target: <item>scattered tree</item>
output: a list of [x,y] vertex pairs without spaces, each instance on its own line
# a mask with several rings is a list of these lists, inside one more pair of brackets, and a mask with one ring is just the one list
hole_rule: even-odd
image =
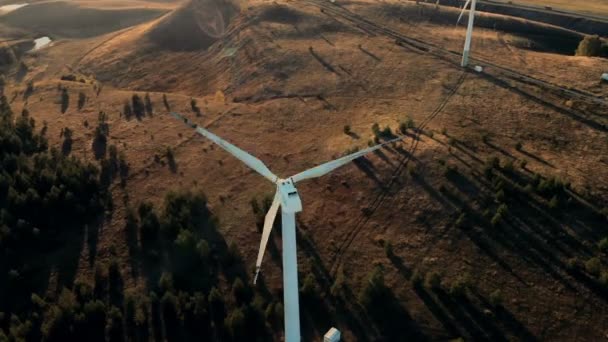
[[142,118],[145,114],[145,105],[144,103],[138,94],[133,94],[132,97],[132,109],[134,114],[138,119]]
[[441,288],[441,276],[436,272],[433,271],[428,273],[427,274],[425,278],[425,283],[427,287],[436,290],[440,288]]
[[595,257],[591,258],[585,262],[585,269],[588,273],[592,275],[597,276],[600,274],[601,268],[601,262],[599,258],[598,257]]
[[123,114],[127,120],[129,120],[133,114],[132,107],[131,109],[131,104],[127,101],[126,101],[123,106]]
[[602,43],[600,37],[596,35],[591,36],[585,36],[581,41],[576,51],[576,56],[585,56],[589,57],[600,56],[602,52]]
[[167,111],[170,111],[171,109],[170,103],[168,101],[166,94],[163,94],[163,103]]
[[69,96],[67,88],[63,88],[61,94],[61,113],[65,113],[67,110],[69,106]]
[[190,102],[192,111],[197,114],[195,115],[198,117],[202,116],[201,115],[201,112],[199,107],[198,107],[196,99],[192,98]]
[[503,299],[502,292],[498,289],[491,293],[489,297],[489,301],[492,306],[496,308],[502,306]]
[[145,110],[149,117],[153,115],[153,106],[149,93],[146,93],[145,96],[144,100],[145,102]]

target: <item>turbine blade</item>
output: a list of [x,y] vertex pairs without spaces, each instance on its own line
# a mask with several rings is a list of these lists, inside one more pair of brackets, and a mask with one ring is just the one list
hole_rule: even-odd
[[294,183],[300,182],[302,180],[320,177],[352,161],[367,154],[377,150],[385,146],[394,142],[399,141],[403,139],[403,136],[386,142],[340,158],[320,165],[310,169],[297,174],[291,177]]
[[463,8],[462,9],[457,21],[457,25],[458,25],[464,14],[464,13],[469,5],[470,5],[471,1],[472,0],[467,0]]
[[180,120],[192,128],[194,128],[198,133],[212,141],[257,172],[274,183],[279,178],[273,174],[263,162],[255,157],[244,151],[207,130],[193,123],[179,114],[172,112],[171,115]]
[[278,209],[280,205],[280,195],[278,191],[277,191],[271,206],[265,217],[264,225],[263,229],[262,238],[260,243],[260,247],[256,263],[256,272],[254,278],[253,283],[256,284],[258,276],[260,272],[261,266],[265,251],[268,241]]

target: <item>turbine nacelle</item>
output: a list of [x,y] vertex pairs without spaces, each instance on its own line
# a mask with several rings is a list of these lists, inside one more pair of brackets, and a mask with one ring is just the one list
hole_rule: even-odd
[[300,197],[298,192],[292,179],[291,178],[287,179],[279,179],[277,182],[277,192],[280,197],[280,203],[283,211],[289,213],[296,213],[302,211],[302,205]]

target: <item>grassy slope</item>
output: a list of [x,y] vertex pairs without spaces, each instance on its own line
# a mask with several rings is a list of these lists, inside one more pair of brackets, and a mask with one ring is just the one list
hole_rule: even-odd
[[518,3],[539,6],[552,6],[553,8],[563,10],[575,12],[586,13],[594,15],[601,15],[605,16],[608,15],[608,3],[603,0],[575,1],[562,0],[521,0],[512,2],[516,4]]

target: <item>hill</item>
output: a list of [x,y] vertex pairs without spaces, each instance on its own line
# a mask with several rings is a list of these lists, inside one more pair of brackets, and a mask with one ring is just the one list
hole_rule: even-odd
[[32,32],[39,32],[51,37],[66,38],[81,38],[90,37],[122,29],[158,17],[164,13],[162,9],[131,8],[119,9],[102,9],[85,7],[69,2],[55,1],[57,2],[43,2],[29,5],[18,9],[0,17],[0,24],[18,28]]
[[[606,58],[578,57],[554,47],[571,46],[581,33],[510,17],[482,13],[474,35],[472,63],[485,66],[482,73],[459,67],[464,29],[451,24],[458,10],[426,4],[364,1],[341,2],[338,6],[319,0],[295,2],[252,2],[236,11],[224,2],[214,3],[225,25],[198,25],[206,16],[193,16],[193,1],[163,16],[102,36],[64,41],[23,59],[29,68],[22,81],[7,77],[3,94],[15,113],[27,108],[38,133],[44,121],[49,148],[96,167],[110,197],[92,220],[71,232],[77,241],[65,255],[49,254],[39,291],[26,286],[20,297],[25,303],[34,291],[42,299],[21,310],[10,307],[0,322],[3,334],[16,336],[29,325],[35,334],[69,331],[83,333],[83,322],[98,322],[91,329],[100,338],[145,336],[144,340],[188,340],[204,334],[214,340],[243,339],[235,331],[244,326],[269,340],[280,340],[282,331],[280,229],[273,232],[259,287],[249,286],[260,237],[260,223],[274,186],[167,114],[175,110],[262,159],[277,175],[286,176],[399,134],[403,141],[317,180],[298,185],[305,209],[297,217],[304,340],[318,340],[330,326],[337,326],[349,340],[402,340],[404,335],[416,340],[600,340],[606,334],[607,285],[608,131],[608,89],[598,78],[608,67]],[[202,41],[185,39],[171,46],[165,38],[185,30],[196,30]],[[6,278],[29,274],[27,265],[12,264],[1,269]],[[14,184],[25,184],[25,178],[12,177]],[[101,320],[78,319],[88,314]]]

